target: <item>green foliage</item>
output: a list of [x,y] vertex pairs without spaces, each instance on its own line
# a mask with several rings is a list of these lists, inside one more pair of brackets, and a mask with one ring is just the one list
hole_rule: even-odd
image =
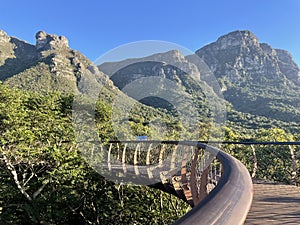
[[[300,183],[300,178],[299,173],[300,169],[299,165],[300,161],[300,155],[299,147],[284,145],[243,145],[239,144],[239,145],[234,144],[228,145],[227,144],[222,146],[224,150],[241,161],[248,169],[251,175],[254,171],[254,149],[257,160],[257,169],[255,177],[257,179],[280,182],[288,184],[294,183],[293,179],[293,161],[291,153],[291,148],[294,152],[296,165],[297,165],[296,177],[296,183]],[[297,135],[293,135],[280,128],[272,128],[268,129],[261,129],[256,132],[255,136],[251,136],[252,140],[260,142],[291,142],[296,140]],[[227,141],[240,141],[249,139],[249,137],[240,135],[229,128],[225,126],[225,136]]]
[[50,72],[50,68],[48,64],[44,62],[39,62],[34,65],[30,67],[16,75],[9,78],[4,82],[12,87],[36,92],[46,94],[53,91],[59,91],[65,93],[75,93],[77,89],[76,84],[75,77],[67,76],[59,76],[54,74]]
[[[131,224],[170,224],[183,215],[189,208],[186,204],[174,197],[157,190],[141,186],[128,186],[115,184],[107,180],[94,171],[84,160],[74,141],[74,135],[71,120],[72,95],[66,96],[54,92],[44,95],[12,89],[5,85],[0,84],[0,129],[1,133],[0,140],[1,145],[0,156],[0,224]],[[103,139],[109,139],[113,136],[111,126],[109,122],[111,109],[105,102],[99,101],[96,105],[96,117],[97,127],[101,133]]]

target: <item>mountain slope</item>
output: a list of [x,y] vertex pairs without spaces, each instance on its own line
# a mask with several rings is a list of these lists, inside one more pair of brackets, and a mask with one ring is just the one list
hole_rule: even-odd
[[65,37],[52,34],[48,34],[43,31],[38,32],[36,35],[36,45],[32,45],[13,37],[9,37],[4,31],[0,31],[0,80],[4,81],[8,84],[14,87],[41,92],[44,92],[56,90],[66,93],[74,93],[78,91],[77,84],[88,69],[92,70],[97,75],[97,79],[102,82],[105,86],[113,88],[113,86],[105,74],[97,70],[90,60],[77,51],[69,48],[68,41]]
[[[204,109],[207,104],[204,100],[205,94],[199,85],[195,85],[194,78],[198,81],[209,86],[209,81],[213,75],[218,80],[225,99],[227,103],[221,100],[222,94],[217,92],[215,100],[222,104],[227,106],[227,124],[231,127],[238,129],[242,127],[249,130],[254,130],[261,127],[268,128],[274,126],[285,128],[298,133],[300,118],[300,101],[298,95],[300,89],[299,68],[287,51],[279,49],[274,49],[269,45],[265,43],[260,43],[257,37],[249,31],[235,31],[221,37],[215,42],[208,45],[196,51],[196,55],[200,57],[208,68],[203,70],[206,67],[197,66],[198,60],[193,56],[182,56],[177,50],[156,54],[142,58],[128,59],[118,62],[113,62],[105,63],[99,66],[100,69],[109,75],[114,84],[121,89],[132,82],[144,77],[159,76],[169,79],[175,82],[179,85],[184,85],[186,93],[193,94],[193,99],[198,99],[197,107]],[[146,104],[155,106],[153,101]],[[185,68],[183,73],[179,68]],[[156,105],[161,104],[156,101]]]
[[[103,87],[100,94],[106,102],[113,103],[115,96],[123,96],[124,101],[120,103],[125,105],[133,100],[120,92],[117,88],[123,89],[125,93],[134,98],[136,93],[130,94],[126,86],[145,78],[154,77],[168,80],[178,88],[170,88],[155,82],[152,86],[160,86],[167,96],[180,99],[190,99],[192,105],[196,107],[201,121],[206,122],[216,115],[217,110],[213,111],[213,108],[219,109],[227,107],[227,124],[235,129],[244,128],[250,131],[262,127],[267,128],[273,126],[285,128],[293,131],[298,132],[300,121],[300,101],[298,95],[300,90],[299,67],[287,51],[273,48],[265,43],[260,43],[257,37],[249,31],[234,31],[219,38],[214,42],[196,51],[196,55],[184,56],[177,50],[156,54],[142,58],[128,59],[118,62],[108,62],[99,66],[100,70],[88,59],[79,52],[71,49],[66,38],[41,31],[36,34],[36,44],[34,45],[10,36],[0,29],[0,79],[11,86],[23,89],[45,93],[55,90],[65,93],[77,93],[81,88],[90,89],[90,86],[83,87],[81,82],[91,74]],[[158,108],[164,112],[168,111],[176,116],[178,112],[174,104],[166,99],[149,96],[142,99],[135,99],[144,104]],[[216,78],[221,87],[220,90],[211,84],[212,77]],[[140,104],[137,110],[141,116],[144,105]],[[152,113],[151,109],[147,106],[151,115],[157,115],[158,111]],[[180,107],[190,108],[187,103]],[[206,101],[209,94],[210,100]]]
[[[167,52],[155,54],[142,58],[128,59],[123,61],[106,63],[99,65],[99,69],[109,75],[114,84],[120,89],[124,91],[128,85],[145,82],[144,87],[149,86],[151,83],[150,79],[162,80],[159,82],[153,83],[152,89],[157,91],[152,96],[142,99],[143,103],[151,106],[172,109],[174,112],[174,103],[179,102],[180,97],[185,96],[185,101],[191,100],[193,105],[197,108],[200,117],[200,121],[211,119],[214,115],[213,108],[223,109],[224,102],[221,96],[219,96],[205,80],[205,75],[204,71],[205,67],[195,64],[188,60],[189,57],[184,57],[178,50],[172,50]],[[154,96],[159,95],[159,91],[169,93],[159,102]],[[135,98],[136,92],[131,92],[134,94],[128,96]],[[178,98],[178,101],[170,102],[174,98]],[[173,104],[173,108],[170,108],[170,103]],[[159,87],[164,85],[162,85],[165,81],[165,87]],[[168,88],[167,82],[170,84]],[[169,99],[169,105],[167,102]]]
[[249,31],[236,31],[220,37],[217,41],[198,50],[196,54],[203,59],[213,72],[221,84],[224,91],[224,97],[232,104],[234,109],[238,111],[266,117],[286,122],[300,122],[300,101],[298,95],[300,88],[299,69],[289,53],[283,50],[275,49],[264,43],[260,43],[255,35]]
[[[78,102],[73,106],[87,111],[91,107],[96,107],[95,117],[103,114],[100,113],[108,111],[111,113],[104,116],[109,122],[111,127],[114,123],[115,128],[109,136],[121,139],[135,139],[135,135],[147,135],[154,139],[163,138],[161,131],[157,131],[155,127],[150,125],[153,121],[162,123],[166,126],[165,135],[171,135],[175,138],[180,125],[175,118],[163,112],[138,102],[121,92],[103,72],[99,71],[97,67],[88,59],[79,52],[70,48],[66,37],[48,34],[43,31],[39,31],[36,35],[36,44],[32,45],[13,37],[8,36],[4,31],[0,31],[0,80],[12,87],[33,92],[38,92],[42,94],[46,94],[50,92],[57,91],[69,95],[78,94]],[[82,93],[86,94],[84,96],[80,95]]]

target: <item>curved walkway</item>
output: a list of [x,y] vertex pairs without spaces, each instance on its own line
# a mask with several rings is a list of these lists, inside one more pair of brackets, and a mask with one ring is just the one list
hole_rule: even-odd
[[285,185],[270,183],[256,182],[258,183],[254,183],[254,196],[252,206],[249,212],[245,223],[246,225],[255,224],[291,224],[300,225],[300,187],[289,185]]

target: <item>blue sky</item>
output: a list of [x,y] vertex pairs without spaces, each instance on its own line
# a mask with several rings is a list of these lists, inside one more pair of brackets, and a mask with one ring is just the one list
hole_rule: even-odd
[[300,66],[300,0],[208,0],[204,1],[196,0],[159,0],[131,0],[123,1],[119,0],[67,1],[62,0],[42,1],[1,1],[0,28],[12,36],[16,36],[31,43],[35,43],[35,33],[40,30],[44,30],[48,33],[53,33],[67,37],[72,48],[80,51],[93,61],[106,52],[120,45],[141,40],[160,40],[175,43],[194,51],[215,40],[222,35],[235,30],[250,30],[258,37],[261,42],[267,42],[275,48],[280,48],[288,50]]

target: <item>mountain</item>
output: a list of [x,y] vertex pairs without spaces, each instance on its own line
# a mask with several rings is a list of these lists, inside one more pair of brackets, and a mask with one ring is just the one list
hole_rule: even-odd
[[[300,71],[298,66],[287,51],[273,48],[265,43],[260,43],[258,38],[250,31],[235,31],[222,36],[212,43],[197,50],[194,55],[184,56],[176,49],[166,52],[156,54],[141,58],[128,59],[118,62],[107,62],[97,67],[87,58],[79,52],[70,48],[66,37],[47,33],[43,31],[37,32],[35,45],[28,43],[17,38],[8,36],[5,32],[0,30],[0,80],[11,86],[23,89],[45,93],[55,90],[64,93],[75,93],[91,87],[82,87],[82,81],[90,79],[89,73],[104,87],[101,94],[107,102],[112,102],[115,96],[122,96],[124,106],[134,98],[145,105],[140,104],[137,111],[142,114],[141,109],[150,110],[145,114],[157,115],[158,111],[152,111],[147,105],[176,116],[182,108],[188,109],[194,106],[198,114],[196,118],[205,123],[218,116],[218,109],[227,111],[227,125],[236,130],[244,130],[253,131],[258,128],[280,127],[299,133],[300,115],[300,101],[298,95],[300,88]],[[138,81],[155,77],[155,82],[144,89],[142,83],[138,84]],[[153,87],[160,87],[160,95],[145,96],[145,93],[151,94]],[[133,84],[142,86],[140,93],[127,87]],[[159,82],[166,77],[171,83],[167,85]],[[149,118],[144,121],[140,119],[133,119],[147,125]],[[179,102],[185,103],[176,108]],[[119,89],[125,93],[121,93]]]
[[[120,91],[113,83],[106,74],[101,71],[87,58],[79,52],[70,48],[66,37],[40,31],[36,33],[36,44],[34,45],[28,43],[17,38],[8,36],[5,32],[0,30],[0,80],[11,87],[38,93],[43,95],[53,91],[61,92],[64,95],[83,93],[88,94],[89,98],[79,95],[77,104],[73,105],[77,110],[87,110],[91,107],[96,107],[96,120],[108,120],[110,124],[111,136],[117,137],[120,139],[134,139],[138,135],[147,135],[155,140],[162,136],[161,131],[157,131],[155,127],[150,127],[152,120],[156,123],[164,123],[165,134],[169,132],[172,135],[178,131],[180,125],[175,118],[161,111],[142,104],[129,97]],[[102,112],[111,112],[106,115],[102,115]],[[111,109],[113,104],[115,105],[112,111]],[[100,100],[95,103],[95,99]],[[112,126],[116,127],[114,130]]]
[[[178,115],[178,111],[182,111],[182,114],[187,114],[188,108],[197,110],[198,121],[211,121],[217,112],[213,112],[216,107],[220,111],[225,110],[224,106],[225,102],[211,86],[203,78],[208,75],[204,73],[206,68],[187,60],[193,56],[185,57],[177,50],[172,50],[167,52],[155,54],[142,58],[127,59],[123,61],[112,63],[114,62],[104,63],[98,68],[107,74],[116,86],[126,94],[133,98],[140,101],[144,104],[157,108],[163,108]],[[143,93],[143,95],[136,93],[139,88]],[[140,98],[137,96],[144,96],[144,98]],[[148,96],[144,93],[147,92]],[[147,90],[152,89],[152,91]]]
[[[127,85],[134,81],[144,77],[159,76],[168,79],[181,85],[185,88],[185,92],[193,95],[193,99],[197,99],[196,103],[201,112],[202,108],[207,113],[205,98],[205,91],[201,88],[204,86],[212,86],[208,83],[214,75],[221,87],[221,94],[215,89],[215,96],[214,100],[219,103],[215,105],[220,107],[220,104],[227,105],[227,110],[228,124],[237,129],[241,127],[254,130],[261,127],[269,128],[273,126],[282,127],[294,131],[298,131],[300,119],[300,101],[298,95],[300,88],[300,71],[298,65],[294,62],[292,57],[287,51],[279,49],[274,49],[269,45],[265,43],[260,43],[257,37],[251,31],[235,31],[218,38],[216,42],[212,43],[197,50],[195,54],[203,61],[204,66],[199,66],[199,59],[194,55],[184,56],[177,50],[156,54],[142,58],[128,59],[118,62],[110,62],[99,65],[99,69],[109,75],[114,84],[122,89]],[[158,106],[157,100],[153,99],[147,99],[146,104],[154,106]],[[220,98],[224,97],[225,101]]]
[[245,113],[262,116],[286,122],[295,122],[299,124],[300,120],[300,101],[299,97],[300,85],[300,69],[286,50],[274,49],[269,45],[265,43],[260,43],[257,37],[249,31],[236,31],[220,37],[217,41],[198,50],[196,53],[210,68],[219,81],[222,86],[224,96],[226,100],[230,102],[235,110]]
[[59,36],[52,34],[48,34],[43,31],[36,32],[36,44],[33,45],[13,37],[8,36],[4,31],[0,30],[0,80],[4,81],[8,84],[15,87],[41,92],[47,92],[53,90],[60,91],[66,93],[73,93],[78,91],[78,84],[84,75],[87,69],[91,70],[97,75],[97,79],[107,86],[113,88],[112,84],[106,75],[101,72],[93,65],[91,61],[84,56],[78,51],[70,49],[67,38],[63,36]]

